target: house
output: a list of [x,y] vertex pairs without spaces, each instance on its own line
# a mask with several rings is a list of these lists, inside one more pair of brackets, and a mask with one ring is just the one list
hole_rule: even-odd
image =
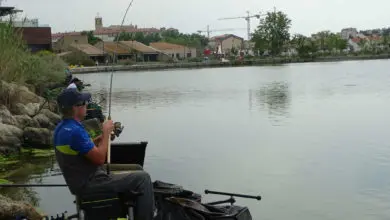
[[53,51],[57,53],[61,53],[69,50],[70,45],[73,44],[88,44],[88,37],[84,35],[78,34],[72,34],[70,35],[63,35],[53,43]]
[[81,32],[66,32],[62,33],[56,33],[52,34],[52,42],[54,43],[60,39],[64,36],[77,36],[81,35]]
[[98,61],[98,63],[104,63],[106,60],[107,53],[106,53],[102,50],[87,43],[88,44],[86,44],[73,43],[69,45],[69,51],[77,51],[81,52],[86,55],[91,59],[94,61]]
[[37,52],[42,50],[46,50],[51,51],[52,49],[51,28],[49,27],[15,27],[14,30],[21,34],[23,39],[26,43],[31,52]]
[[345,28],[343,29],[342,29],[340,34],[341,38],[346,39],[344,40],[348,40],[348,39],[357,37],[358,32],[356,28]]
[[119,43],[124,46],[128,47],[131,51],[135,52],[136,56],[136,60],[149,61],[157,61],[168,60],[169,56],[163,52],[156,49],[152,47],[136,41],[120,41]]
[[137,33],[142,33],[146,35],[152,33],[160,33],[162,29],[152,28],[140,28],[139,29],[137,25],[122,25],[124,26],[118,25],[111,25],[107,27],[103,27],[103,18],[99,16],[95,17],[95,25],[94,36],[108,42],[109,41],[113,42],[114,41],[116,36],[120,34],[121,32],[134,34]]
[[237,51],[237,53],[243,49],[244,49],[244,39],[238,36],[231,34],[226,34],[218,36],[217,36],[210,38],[209,47],[210,47],[216,52],[218,52],[224,54],[229,54],[233,52],[231,51]]
[[150,46],[164,53],[169,55],[171,58],[182,59],[188,58],[195,57],[197,56],[197,52],[196,48],[189,47],[181,45],[164,42],[153,42],[155,43],[150,43]]
[[134,52],[128,47],[118,42],[104,41],[100,41],[94,45],[97,48],[105,52],[109,57],[110,62],[116,61],[114,62],[125,60],[130,60],[134,58],[136,56]]
[[[42,27],[38,25],[38,20],[29,20],[25,19],[23,22],[13,21],[12,23],[14,26],[14,31],[20,35],[32,53],[33,52],[37,52],[43,50],[52,50],[51,37],[51,27]],[[22,10],[18,10],[13,7],[0,7],[0,23],[10,23],[7,21],[1,22],[1,18],[10,15],[16,14],[23,11]]]
[[368,50],[385,49],[387,46],[383,44],[383,38],[377,35],[373,35],[371,36],[367,36],[360,38],[361,37],[352,38],[351,41],[356,44],[363,50]]

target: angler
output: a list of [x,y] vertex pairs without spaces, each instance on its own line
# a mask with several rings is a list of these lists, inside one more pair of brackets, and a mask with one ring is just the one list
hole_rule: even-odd
[[80,122],[85,118],[87,111],[87,103],[91,98],[90,93],[81,93],[74,89],[65,89],[59,96],[57,100],[62,114],[63,114],[63,119],[57,126],[54,133],[54,139],[56,158],[66,182],[72,194],[80,197],[107,192],[130,194],[135,191],[142,191],[142,195],[137,196],[136,201],[138,205],[135,208],[136,219],[153,220],[154,204],[153,186],[149,175],[145,171],[140,171],[124,174],[108,174],[103,166],[106,160],[110,136],[114,129],[114,125],[112,121],[108,120],[103,123],[102,135],[92,140],[83,126]]

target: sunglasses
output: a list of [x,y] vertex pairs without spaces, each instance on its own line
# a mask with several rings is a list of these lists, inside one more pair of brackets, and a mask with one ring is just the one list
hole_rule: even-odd
[[87,104],[88,103],[84,101],[84,102],[77,103],[75,106],[83,106]]

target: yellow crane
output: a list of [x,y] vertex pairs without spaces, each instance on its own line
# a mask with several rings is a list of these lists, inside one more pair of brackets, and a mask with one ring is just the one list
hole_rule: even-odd
[[249,11],[247,11],[247,15],[246,16],[234,17],[220,18],[217,20],[222,20],[239,19],[245,19],[247,22],[247,30],[248,40],[250,40],[251,36],[250,30],[251,32],[250,26],[250,22],[251,18],[255,18],[260,19],[261,15],[260,13],[252,15],[251,16]]

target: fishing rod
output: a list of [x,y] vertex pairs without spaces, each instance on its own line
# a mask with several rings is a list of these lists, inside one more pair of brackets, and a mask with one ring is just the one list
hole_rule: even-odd
[[[111,109],[112,91],[112,87],[114,68],[114,63],[117,61],[115,53],[114,52],[113,64],[112,62],[111,69],[110,84],[109,99],[108,116],[108,120],[111,120]],[[116,50],[118,50],[119,40],[119,35],[120,33],[129,10],[132,5],[134,1],[135,0],[131,0],[131,1],[126,9],[125,13],[122,19],[121,26],[120,24],[119,32],[117,32],[116,39]],[[107,159],[107,174],[110,174],[111,153],[111,133],[108,139]]]
[[20,188],[33,187],[68,187],[68,185],[66,184],[0,184],[0,188],[3,187],[7,188],[16,187]]
[[207,190],[206,188],[205,193],[206,194],[211,194],[222,195],[229,196],[233,197],[233,196],[237,197],[246,198],[252,199],[261,200],[261,196],[256,196],[241,194],[234,193],[222,192]]

